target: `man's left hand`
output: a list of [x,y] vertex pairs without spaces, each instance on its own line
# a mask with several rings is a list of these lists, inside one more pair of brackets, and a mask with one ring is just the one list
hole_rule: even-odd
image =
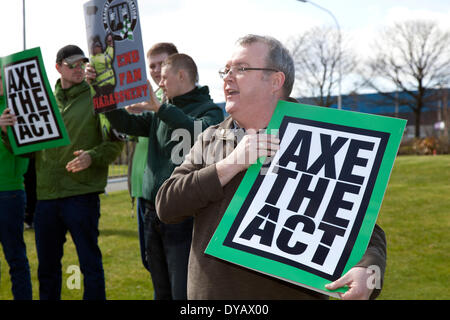
[[9,108],[6,108],[3,112],[0,117],[0,125],[1,129],[5,134],[7,131],[7,126],[13,126],[17,121],[17,119],[15,115],[11,113]]
[[149,100],[144,102],[137,103],[128,107],[127,106],[127,111],[131,112],[135,112],[139,111],[141,112],[145,110],[145,111],[149,111],[158,112],[161,105],[150,83],[150,81],[147,81],[149,92]]
[[86,169],[89,168],[92,162],[91,156],[85,151],[83,150],[79,150],[74,152],[74,154],[76,158],[69,162],[68,162],[66,166],[66,170],[69,172],[75,173]]
[[343,287],[347,285],[350,289],[344,293],[339,293],[341,299],[346,300],[368,300],[373,290],[369,288],[367,283],[369,278],[372,274],[367,268],[361,267],[355,267],[350,269],[347,273],[337,280],[325,286],[328,290],[335,290],[339,288]]

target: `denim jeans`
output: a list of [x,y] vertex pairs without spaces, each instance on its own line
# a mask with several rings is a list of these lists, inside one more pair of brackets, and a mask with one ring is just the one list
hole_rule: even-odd
[[136,198],[137,221],[138,225],[138,231],[140,250],[141,256],[141,260],[145,268],[150,272],[146,256],[147,255],[146,250],[146,241],[145,234],[146,236],[144,219],[145,213],[145,200],[142,198]]
[[63,256],[63,246],[66,240],[66,233],[69,231],[75,245],[80,265],[80,269],[84,277],[84,300],[106,300],[104,274],[101,251],[98,245],[98,226],[100,215],[100,202],[98,194],[86,194],[52,200],[38,200],[34,219],[35,227],[36,246],[39,264],[38,268],[39,292],[41,300],[57,300],[61,299],[62,269],[61,260]]
[[32,289],[29,264],[26,253],[26,246],[23,237],[24,219],[26,200],[26,196],[24,190],[18,190],[14,191],[0,191],[0,242],[2,245],[5,258],[9,266],[12,285],[12,292],[15,300],[32,300]]
[[154,290],[154,300],[187,300],[187,276],[189,255],[192,237],[193,222],[193,218],[189,218],[182,222],[177,224],[165,224],[160,221],[154,207],[146,201],[145,206],[144,222],[145,226],[144,230],[146,242],[147,260],[151,274]]

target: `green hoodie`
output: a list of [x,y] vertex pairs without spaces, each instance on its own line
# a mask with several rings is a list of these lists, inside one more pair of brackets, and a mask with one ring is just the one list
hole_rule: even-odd
[[178,140],[172,140],[172,133],[177,129],[184,129],[188,130],[192,139],[191,146],[194,144],[194,121],[201,121],[203,130],[212,125],[220,123],[223,119],[223,112],[210,98],[208,86],[198,87],[183,95],[176,97],[169,103],[163,103],[157,113],[149,112],[142,115],[132,115],[123,110],[117,110],[106,113],[106,116],[110,121],[113,127],[120,132],[135,136],[143,136],[149,138],[148,145],[148,154],[146,167],[144,172],[142,190],[142,197],[150,202],[154,203],[158,190],[165,180],[169,178],[172,172],[179,163],[174,163],[171,156],[173,149],[180,141]]
[[[3,191],[24,190],[24,178],[23,176],[27,170],[28,166],[29,159],[14,155],[5,147],[4,142],[0,140],[0,192]],[[0,112],[3,112],[5,105],[5,101],[4,96],[0,96]]]
[[[120,142],[113,142],[104,138],[99,115],[95,114],[89,85],[84,81],[67,89],[62,89],[59,79],[55,87],[55,97],[72,144],[66,146],[43,150],[36,153],[37,195],[38,200],[49,200],[90,193],[103,192],[106,185],[109,164],[117,158],[124,144]],[[82,171],[75,173],[68,172],[65,167],[67,163],[75,158],[73,153],[79,150],[85,150],[91,155],[92,163],[90,167]]]

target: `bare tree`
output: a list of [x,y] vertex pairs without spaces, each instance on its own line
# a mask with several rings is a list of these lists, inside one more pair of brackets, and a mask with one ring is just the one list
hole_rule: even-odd
[[450,75],[450,32],[442,32],[434,21],[411,20],[395,24],[381,31],[373,47],[373,58],[369,59],[367,65],[369,70],[365,77],[368,86],[395,102],[395,90],[404,92],[408,98],[400,102],[409,106],[415,114],[415,136],[420,137],[421,113],[429,98],[434,98],[427,92],[431,89],[444,86],[449,83]]
[[296,70],[296,89],[299,93],[301,97],[309,97],[318,105],[328,107],[335,103],[336,97],[332,95],[336,90],[339,79],[339,61],[341,58],[341,74],[344,76],[352,72],[356,66],[356,59],[345,47],[344,43],[339,44],[339,35],[338,31],[328,27],[313,27],[302,34],[289,40],[288,45],[294,59]]

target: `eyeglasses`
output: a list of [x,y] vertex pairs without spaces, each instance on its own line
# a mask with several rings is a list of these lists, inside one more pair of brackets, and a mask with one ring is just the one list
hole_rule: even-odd
[[232,66],[230,67],[225,67],[219,70],[219,74],[222,79],[224,79],[228,74],[233,75],[233,74],[238,75],[242,75],[247,71],[257,70],[266,71],[278,72],[280,71],[275,69],[269,68],[256,68],[246,67],[236,66]]
[[74,69],[79,67],[84,70],[86,66],[86,63],[82,61],[81,61],[77,63],[70,64],[65,61],[63,61],[63,64],[69,68],[70,69]]

